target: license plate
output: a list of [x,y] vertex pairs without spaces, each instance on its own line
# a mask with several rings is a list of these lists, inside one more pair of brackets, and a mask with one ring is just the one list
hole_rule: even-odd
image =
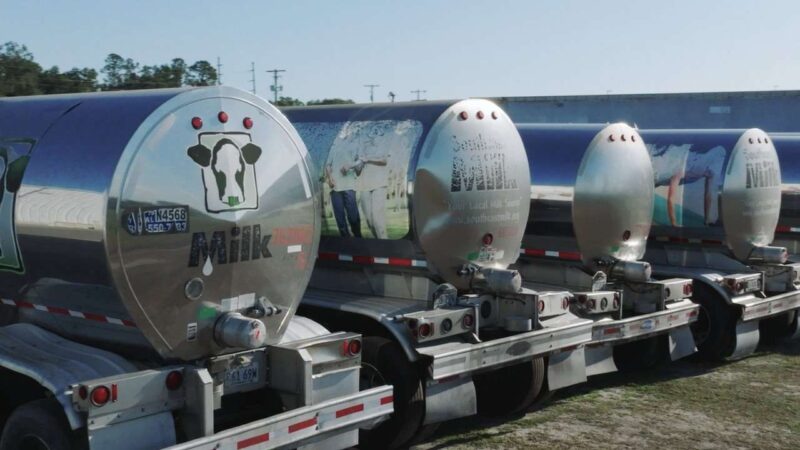
[[259,379],[259,365],[255,361],[249,364],[228,369],[225,375],[225,385],[229,387],[240,386],[257,383]]

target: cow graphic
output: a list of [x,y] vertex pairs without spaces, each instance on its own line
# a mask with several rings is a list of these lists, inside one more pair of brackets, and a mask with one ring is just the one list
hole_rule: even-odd
[[190,158],[201,167],[202,177],[205,190],[206,204],[207,211],[214,213],[258,208],[258,195],[255,165],[262,153],[261,148],[251,142],[251,136],[246,133],[199,133],[198,138],[198,144],[188,148],[187,153]]
[[[28,163],[30,150],[35,142],[27,139],[15,139],[13,140],[0,141],[0,270],[24,272],[24,268],[15,230],[14,213],[17,194],[21,186],[24,173]],[[23,150],[22,154],[14,151],[16,147]]]

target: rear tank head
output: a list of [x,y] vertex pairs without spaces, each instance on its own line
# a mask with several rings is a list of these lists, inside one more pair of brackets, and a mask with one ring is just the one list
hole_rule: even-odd
[[575,183],[572,213],[574,230],[584,264],[595,270],[596,261],[610,257],[624,261],[636,261],[643,257],[651,224],[654,188],[652,167],[647,149],[637,131],[624,123],[617,123],[606,126],[598,132],[587,148],[579,167]]
[[480,269],[505,269],[517,259],[529,211],[529,174],[527,158],[521,138],[510,118],[495,104],[486,100],[470,99],[453,104],[434,123],[420,151],[416,166],[412,205],[414,218],[414,229],[420,246],[426,254],[429,267],[446,281],[462,289],[470,287],[470,278],[459,274],[467,266]]

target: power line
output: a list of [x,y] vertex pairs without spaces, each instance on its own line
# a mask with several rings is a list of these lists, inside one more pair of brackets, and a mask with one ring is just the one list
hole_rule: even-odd
[[251,84],[252,88],[251,91],[255,96],[256,92],[256,80],[254,62],[251,62]]
[[411,93],[416,94],[416,100],[419,101],[423,100],[422,98],[421,100],[420,94],[426,93],[428,91],[424,90],[412,90]]
[[381,86],[377,84],[367,84],[363,86],[366,87],[368,87],[370,90],[370,102],[373,103],[374,101],[374,90],[375,88]]
[[278,94],[283,91],[283,86],[279,85],[278,81],[280,77],[279,73],[287,71],[284,69],[273,69],[265,71],[273,74],[273,84],[271,85],[271,89],[274,94],[274,103],[277,103],[278,99]]

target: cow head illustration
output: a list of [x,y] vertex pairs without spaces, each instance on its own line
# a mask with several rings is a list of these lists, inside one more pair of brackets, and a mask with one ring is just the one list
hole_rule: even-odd
[[262,152],[261,148],[249,141],[249,135],[241,134],[209,133],[201,133],[198,144],[187,149],[188,156],[201,167],[206,194],[206,207],[209,212],[231,211],[245,209],[256,209],[258,205],[258,195],[256,187],[256,174],[254,165],[260,157]]

